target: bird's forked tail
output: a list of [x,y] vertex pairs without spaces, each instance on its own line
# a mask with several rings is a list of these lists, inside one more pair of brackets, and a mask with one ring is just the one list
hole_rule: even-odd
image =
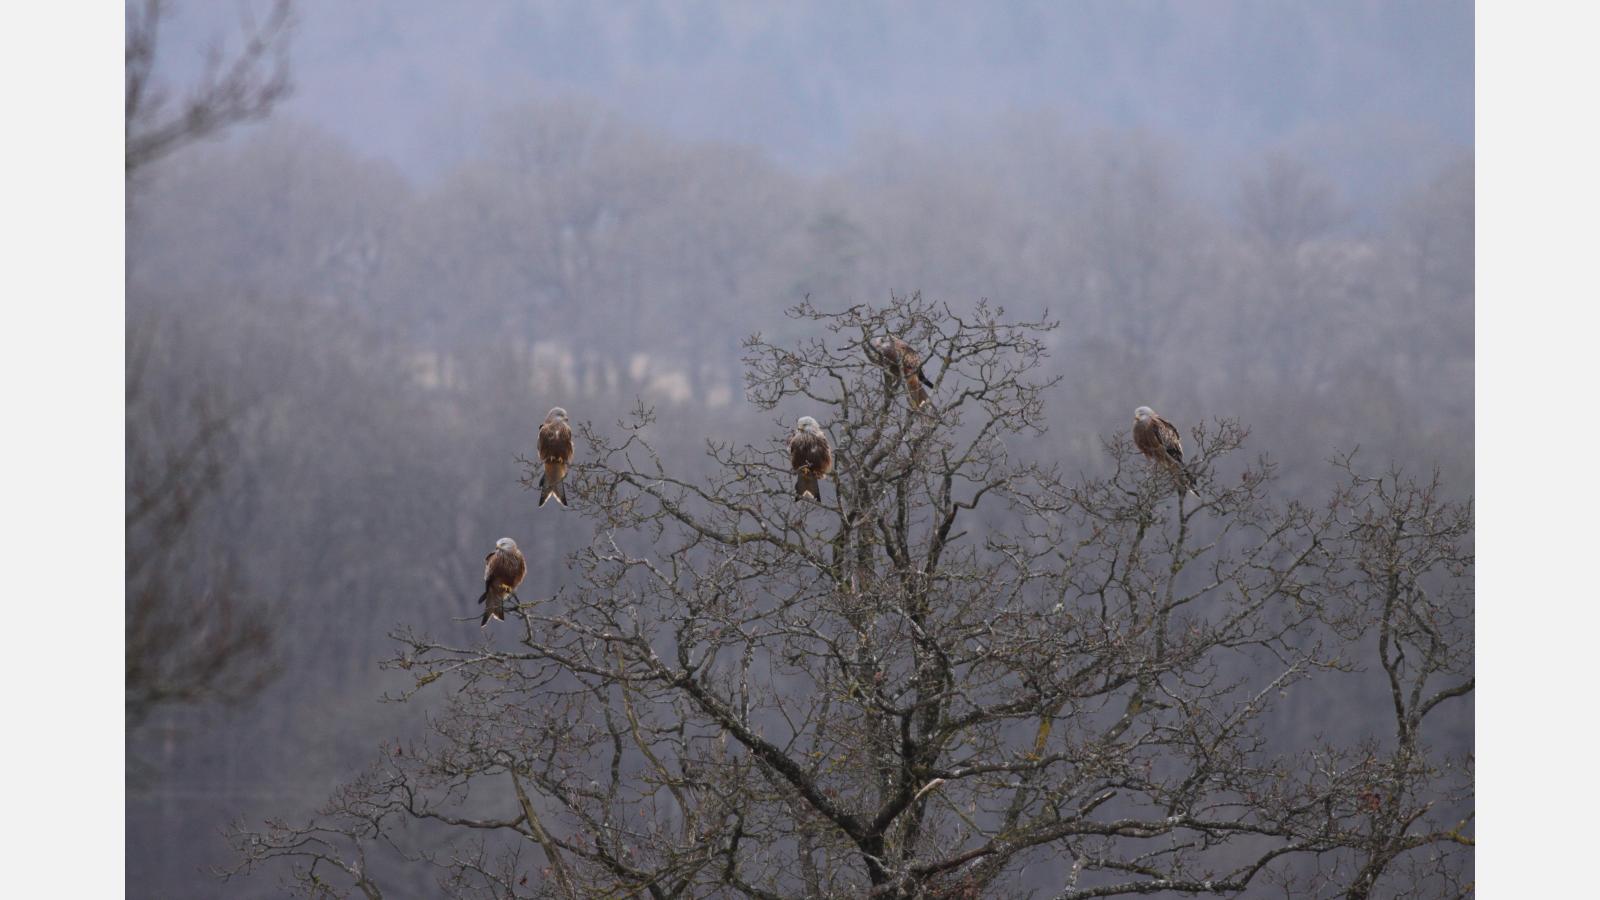
[[539,506],[543,507],[548,499],[554,498],[562,507],[568,506],[564,485],[566,470],[565,466],[559,463],[545,463],[545,472],[539,480],[540,494]]
[[1189,495],[1199,499],[1200,496],[1197,491],[1197,477],[1185,467],[1181,465],[1177,469],[1177,475],[1181,490]]
[[478,598],[478,602],[485,606],[480,622],[480,628],[485,627],[491,617],[500,621],[505,621],[505,617],[503,604],[504,598],[491,589],[486,589],[484,593]]
[[795,491],[795,500],[802,500],[808,495],[820,503],[820,485],[819,480],[808,467],[798,470]]

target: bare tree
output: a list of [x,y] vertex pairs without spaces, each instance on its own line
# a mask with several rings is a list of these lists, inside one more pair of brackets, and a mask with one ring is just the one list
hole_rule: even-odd
[[[199,515],[223,484],[239,409],[220,386],[192,383],[190,372],[177,373],[175,354],[165,345],[162,310],[130,304],[128,370],[126,374],[126,534],[125,685],[127,726],[132,730],[164,705],[240,700],[255,693],[274,673],[270,628],[264,613],[245,596],[232,546],[209,539]],[[127,7],[125,75],[125,174],[194,141],[268,112],[289,90],[284,52],[292,19],[290,0],[277,0],[260,25],[247,24],[244,46],[230,59],[218,45],[208,53],[203,73],[174,109],[168,91],[156,79],[157,35],[168,5],[158,0]]]
[[157,709],[170,704],[191,704],[207,700],[238,701],[254,694],[275,672],[270,626],[262,609],[245,594],[231,546],[207,534],[205,512],[221,491],[229,465],[237,410],[228,407],[217,391],[200,388],[179,399],[154,381],[150,335],[141,331],[129,352],[130,371],[126,381],[126,532],[125,685],[127,726],[139,727]]
[[[1474,690],[1472,503],[1448,501],[1436,475],[1420,484],[1398,469],[1376,477],[1361,473],[1349,453],[1334,461],[1349,479],[1333,500],[1347,582],[1339,593],[1346,608],[1332,611],[1331,622],[1353,640],[1373,640],[1392,713],[1393,739],[1371,741],[1344,755],[1343,768],[1332,770],[1359,790],[1357,806],[1344,825],[1355,837],[1344,894],[1350,900],[1370,897],[1385,877],[1395,880],[1394,863],[1425,847],[1428,853],[1406,858],[1413,876],[1444,896],[1470,893],[1470,884],[1462,884],[1463,850],[1475,844],[1464,832],[1472,818],[1472,758],[1451,759],[1432,752],[1422,730],[1426,718],[1440,705]],[[1404,881],[1375,892],[1381,895],[1401,894]]]
[[[967,316],[913,297],[831,314],[802,304],[792,314],[818,331],[795,347],[747,341],[749,396],[758,408],[783,412],[769,441],[740,444],[708,437],[709,478],[686,478],[653,447],[654,414],[642,407],[613,431],[584,426],[572,495],[596,528],[567,588],[515,610],[510,630],[470,643],[403,628],[388,668],[415,678],[399,701],[448,691],[429,740],[391,749],[310,823],[231,831],[239,857],[227,878],[286,863],[291,885],[309,896],[381,895],[382,865],[431,867],[450,896],[791,896],[970,897],[1020,893],[1048,878],[1060,899],[1159,893],[1237,894],[1269,880],[1356,897],[1383,878],[1402,878],[1413,853],[1470,839],[1429,823],[1435,765],[1418,733],[1432,708],[1471,689],[1471,680],[1426,689],[1471,656],[1430,609],[1429,578],[1444,578],[1454,610],[1470,600],[1470,556],[1453,549],[1471,525],[1460,509],[1358,476],[1325,511],[1271,500],[1272,463],[1239,459],[1248,432],[1229,420],[1194,428],[1188,440],[1202,499],[1183,498],[1119,436],[1105,440],[1105,473],[1068,481],[1053,463],[1016,456],[1008,443],[1044,432],[1043,321],[1011,324],[985,303]],[[1383,601],[1378,652],[1395,687],[1402,742],[1381,758],[1374,745],[1275,747],[1267,712],[1321,677],[1357,677],[1372,604]],[[830,431],[838,463],[821,505],[794,501],[781,436],[796,415],[813,415]],[[924,352],[935,403],[914,411],[860,348],[880,334],[896,334]],[[1383,530],[1405,504],[1403,532]]]
[[1268,157],[1260,170],[1245,177],[1239,187],[1237,206],[1246,234],[1259,244],[1279,253],[1291,252],[1305,243],[1321,236],[1339,222],[1341,217],[1331,188],[1300,161],[1282,155],[1273,155]]
[[292,0],[274,0],[266,15],[258,21],[246,18],[241,46],[230,55],[219,42],[208,49],[200,76],[176,101],[169,88],[156,77],[156,65],[160,24],[171,8],[164,0],[146,0],[141,4],[129,3],[126,13],[125,62],[125,168],[128,173],[197,140],[217,134],[236,124],[265,117],[290,91],[287,57],[288,39],[293,27]]

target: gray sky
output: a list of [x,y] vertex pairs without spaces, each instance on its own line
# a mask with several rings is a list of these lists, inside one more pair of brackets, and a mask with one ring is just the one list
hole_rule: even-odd
[[[1069,131],[1120,127],[1159,133],[1201,160],[1227,161],[1277,147],[1304,157],[1320,155],[1335,179],[1354,188],[1390,177],[1405,180],[1408,165],[1458,154],[1471,146],[1473,123],[1473,8],[1469,2],[1213,2],[805,3],[640,2],[611,4],[490,0],[464,4],[357,1],[303,5],[292,58],[297,92],[281,113],[306,119],[342,137],[360,152],[392,161],[415,177],[435,174],[474,152],[484,124],[523,97],[576,95],[646,126],[690,138],[754,144],[784,163],[807,169],[829,168],[858,143],[882,132],[951,141],[991,127],[998,115],[1046,113]],[[236,5],[187,5],[170,32],[173,46],[193,47],[237,22]],[[192,52],[168,56],[176,66],[196,59]]]

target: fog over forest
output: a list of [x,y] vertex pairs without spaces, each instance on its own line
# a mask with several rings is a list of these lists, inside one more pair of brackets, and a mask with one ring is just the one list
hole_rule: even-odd
[[[605,434],[641,404],[655,408],[652,443],[682,478],[709,477],[708,439],[777,448],[806,408],[789,400],[767,410],[750,401],[746,338],[790,346],[824,335],[784,311],[806,300],[825,312],[913,297],[970,316],[985,300],[1011,322],[1052,318],[1038,374],[1048,432],[1006,437],[1012,458],[1059,464],[1064,478],[1108,476],[1107,442],[1128,433],[1135,407],[1149,404],[1183,430],[1229,418],[1249,429],[1240,457],[1274,462],[1273,497],[1319,507],[1342,478],[1329,459],[1350,450],[1371,474],[1397,466],[1426,481],[1436,470],[1449,500],[1470,499],[1474,476],[1473,9],[1467,2],[1207,3],[490,3],[304,3],[286,42],[291,91],[263,117],[129,170],[127,205],[129,667],[127,892],[136,897],[280,896],[276,873],[220,884],[210,870],[237,862],[221,832],[232,821],[303,820],[380,757],[425,737],[448,697],[389,703],[418,679],[379,667],[401,626],[476,642],[484,555],[501,535],[515,536],[530,564],[522,598],[550,597],[577,576],[566,556],[588,545],[596,527],[580,509],[542,508],[518,480],[550,406]],[[1338,722],[1343,737],[1384,739],[1394,728],[1382,677],[1350,678],[1349,687],[1290,697],[1267,721],[1273,741],[1309,741]],[[161,28],[156,73],[178,95],[199,73],[206,42],[242,34],[237,5],[176,5]],[[1472,753],[1471,697],[1430,717],[1428,740],[1444,755]],[[187,653],[216,656],[198,676],[162,670]],[[436,884],[399,882],[385,896],[437,896]],[[1029,887],[1052,897],[1062,886],[1042,873]]]

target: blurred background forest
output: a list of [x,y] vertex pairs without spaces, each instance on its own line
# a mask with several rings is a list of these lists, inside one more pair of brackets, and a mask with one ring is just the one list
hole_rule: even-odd
[[[380,702],[396,683],[375,667],[396,624],[426,622],[474,641],[483,554],[504,534],[520,542],[532,567],[523,597],[552,592],[583,525],[518,488],[515,455],[531,453],[538,423],[553,404],[603,428],[642,399],[660,411],[658,435],[691,471],[707,437],[776,441],[784,428],[744,401],[740,339],[794,328],[781,311],[807,296],[824,309],[916,291],[960,310],[985,297],[1019,317],[1055,316],[1048,435],[1013,451],[1096,472],[1102,437],[1129,429],[1133,407],[1149,403],[1182,427],[1219,415],[1248,423],[1254,448],[1280,463],[1285,495],[1319,499],[1337,479],[1326,459],[1358,445],[1368,467],[1438,468],[1453,494],[1470,495],[1473,477],[1473,12],[1469,3],[798,4],[486,2],[466,6],[364,2],[303,6],[284,37],[291,90],[262,119],[131,167],[127,207],[129,623],[127,881],[130,896],[209,897],[220,891],[206,867],[227,861],[220,830],[229,819],[302,818],[375,753],[424,729],[411,710]],[[177,94],[204,74],[204,46],[250,32],[236,4],[176,7],[163,22],[154,73]],[[1369,720],[1358,696],[1283,727]],[[1471,748],[1471,705],[1462,705],[1449,732],[1456,751]],[[226,890],[273,894],[266,880]]]

